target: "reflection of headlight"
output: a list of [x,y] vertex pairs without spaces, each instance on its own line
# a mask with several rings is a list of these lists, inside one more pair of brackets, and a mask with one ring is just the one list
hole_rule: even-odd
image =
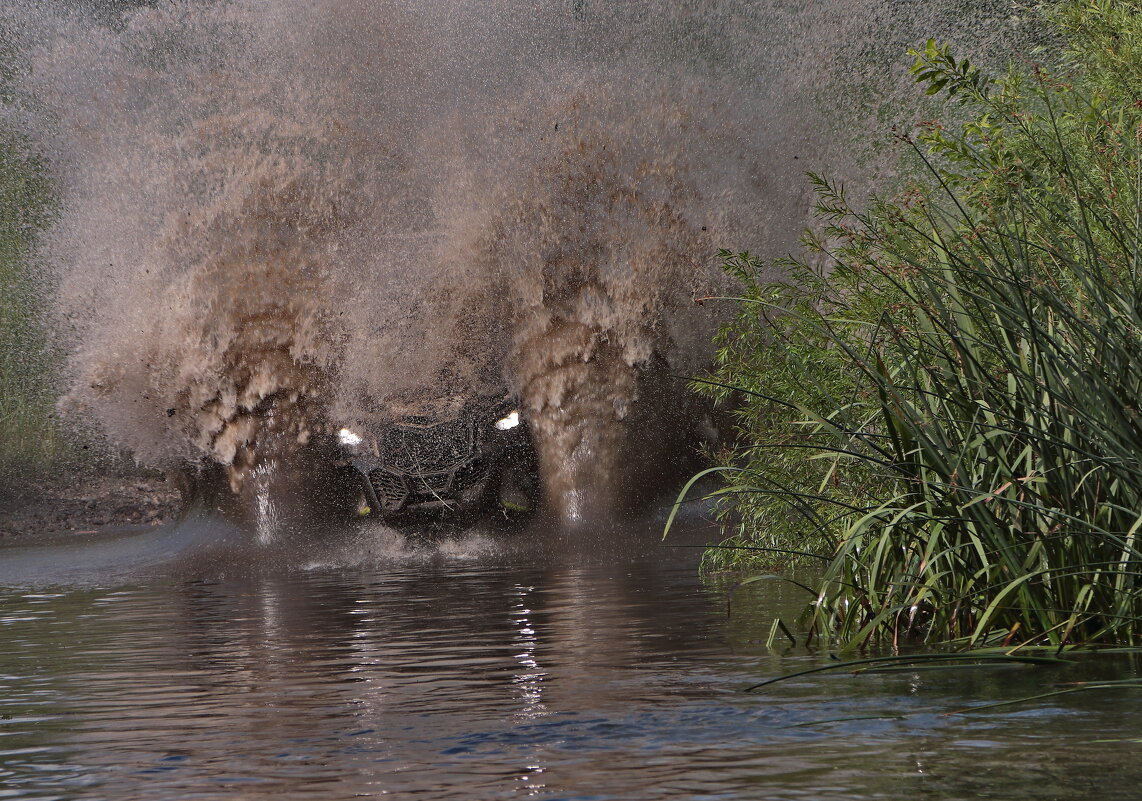
[[498,430],[505,431],[514,428],[519,425],[520,421],[518,411],[513,411],[495,423],[495,428]]
[[338,433],[338,438],[341,444],[349,446],[355,446],[361,443],[362,438],[347,428],[341,428]]

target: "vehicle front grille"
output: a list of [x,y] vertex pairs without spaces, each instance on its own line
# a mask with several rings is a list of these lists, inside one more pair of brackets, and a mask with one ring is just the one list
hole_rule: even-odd
[[490,471],[490,467],[487,461],[483,459],[475,459],[457,470],[454,475],[453,484],[457,492],[461,492],[486,480]]
[[433,474],[410,476],[408,480],[412,491],[417,494],[429,496],[441,496],[442,500],[452,491],[453,473],[437,473]]
[[378,468],[368,474],[368,478],[383,509],[387,511],[395,511],[400,509],[408,499],[409,491],[404,478],[400,476]]
[[385,512],[398,512],[406,508],[440,504],[448,506],[457,502],[459,495],[487,478],[489,469],[484,460],[479,458],[480,438],[474,422],[459,419],[436,423],[416,418],[405,418],[400,424],[394,425],[383,432],[378,441],[379,466],[376,461],[366,473],[379,505]]
[[468,421],[458,419],[430,425],[395,425],[386,430],[381,439],[381,457],[389,468],[395,472],[421,476],[438,473],[450,473],[473,457],[475,446],[473,427]]

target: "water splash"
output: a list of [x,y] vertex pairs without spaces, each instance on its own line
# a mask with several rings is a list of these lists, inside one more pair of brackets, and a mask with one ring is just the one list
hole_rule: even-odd
[[[847,163],[846,145],[817,104],[818,88],[852,67],[854,25],[887,13],[873,0],[847,0],[821,12],[791,10],[779,2],[601,4],[542,0],[523,9],[510,3],[191,0],[121,10],[101,18],[16,0],[0,13],[0,23],[23,55],[19,102],[4,113],[40,143],[59,180],[64,208],[43,253],[55,290],[55,327],[70,358],[63,407],[142,461],[164,469],[207,463],[221,466],[236,494],[259,469],[321,463],[341,425],[373,426],[412,404],[507,390],[517,393],[534,433],[548,506],[569,519],[642,497],[688,449],[698,415],[677,376],[695,374],[709,359],[718,317],[692,300],[719,288],[718,246],[777,254],[790,246],[810,203],[801,170]],[[836,47],[835,75],[811,55]]]

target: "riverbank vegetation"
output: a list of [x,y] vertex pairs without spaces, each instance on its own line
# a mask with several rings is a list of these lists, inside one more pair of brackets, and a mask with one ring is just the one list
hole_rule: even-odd
[[721,333],[718,366],[702,387],[717,397],[737,396],[741,444],[720,457],[727,484],[718,494],[724,519],[739,521],[731,553],[773,561],[817,558],[826,566],[808,610],[810,631],[850,646],[925,641],[975,646],[1136,642],[1142,640],[1142,427],[1138,413],[1142,389],[1142,241],[1142,6],[1135,0],[1066,0],[1044,12],[1067,44],[1051,64],[1017,64],[1004,76],[990,76],[935,40],[914,52],[913,76],[959,123],[930,120],[894,136],[917,156],[921,177],[898,196],[857,207],[828,179],[814,178],[824,227],[807,241],[809,255],[786,266],[784,281],[766,283],[767,267],[749,254],[724,254],[726,267],[743,285],[739,316]]
[[44,300],[42,283],[37,281],[32,261],[36,237],[45,226],[52,210],[51,194],[42,163],[29,152],[17,135],[0,132],[0,312],[0,475],[37,473],[54,465],[67,450],[52,422],[54,395],[51,383],[47,341],[40,321]]

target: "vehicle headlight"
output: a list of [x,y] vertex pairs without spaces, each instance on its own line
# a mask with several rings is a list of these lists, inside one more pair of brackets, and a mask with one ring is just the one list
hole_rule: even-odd
[[341,444],[348,446],[354,446],[359,445],[362,441],[362,437],[358,435],[348,428],[341,428],[338,433],[338,438]]
[[509,414],[495,422],[495,427],[497,430],[504,431],[517,427],[520,423],[519,414],[517,410],[513,410]]

